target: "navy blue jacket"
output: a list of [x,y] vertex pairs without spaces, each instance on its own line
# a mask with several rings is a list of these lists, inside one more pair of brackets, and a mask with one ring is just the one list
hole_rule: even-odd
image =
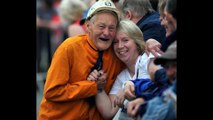
[[168,46],[172,44],[173,42],[177,40],[177,30],[175,31],[170,35],[168,36],[162,45],[161,50],[164,52],[167,50]]
[[148,13],[138,21],[137,25],[141,30],[142,31],[144,36],[144,40],[146,41],[151,38],[155,39],[162,44],[166,39],[166,31],[164,27],[162,25],[161,27],[160,20],[160,14],[157,12],[150,12]]

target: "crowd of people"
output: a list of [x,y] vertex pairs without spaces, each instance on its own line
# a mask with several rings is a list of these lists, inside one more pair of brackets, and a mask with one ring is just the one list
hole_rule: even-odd
[[[68,120],[132,120],[177,120],[177,108],[176,85],[177,79],[176,75],[177,71],[176,64],[177,66],[177,13],[176,8],[177,4],[177,0],[98,0],[91,0],[86,2],[82,0],[78,1],[74,0],[61,0],[58,5],[58,13],[61,24],[54,25],[50,21],[48,28],[62,28],[66,35],[61,42],[56,48],[49,64],[45,80],[43,97],[39,108],[37,120],[53,120],[57,119]],[[50,27],[52,25],[55,27]]]

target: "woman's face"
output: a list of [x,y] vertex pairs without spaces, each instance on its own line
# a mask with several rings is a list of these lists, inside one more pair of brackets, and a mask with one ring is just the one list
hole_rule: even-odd
[[113,42],[113,48],[115,53],[118,58],[126,64],[131,63],[135,63],[136,60],[139,55],[139,50],[138,52],[137,46],[133,39],[128,36],[128,35],[123,32],[119,31],[118,30],[114,41]]

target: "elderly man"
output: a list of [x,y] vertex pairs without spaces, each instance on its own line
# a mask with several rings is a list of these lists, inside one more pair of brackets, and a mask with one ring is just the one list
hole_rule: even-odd
[[[93,120],[99,120],[103,119],[98,111],[96,107],[89,98],[96,95],[98,91],[104,89],[106,92],[108,94],[118,74],[124,66],[122,62],[117,59],[113,52],[111,45],[116,33],[117,26],[119,21],[120,17],[119,13],[111,0],[100,0],[92,5],[87,15],[86,26],[88,34],[74,36],[67,39],[59,46],[54,55],[52,61],[50,68],[49,68],[44,89],[44,96],[41,102],[38,118],[40,120],[86,120],[84,119]],[[99,77],[98,82],[86,80],[91,71],[95,70],[93,69],[100,70],[103,72]]]

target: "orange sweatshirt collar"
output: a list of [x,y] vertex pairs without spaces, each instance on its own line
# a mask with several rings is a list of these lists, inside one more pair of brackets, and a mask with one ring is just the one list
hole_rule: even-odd
[[96,51],[98,51],[98,49],[97,48],[89,37],[88,33],[86,36],[87,37],[87,41],[90,47]]

